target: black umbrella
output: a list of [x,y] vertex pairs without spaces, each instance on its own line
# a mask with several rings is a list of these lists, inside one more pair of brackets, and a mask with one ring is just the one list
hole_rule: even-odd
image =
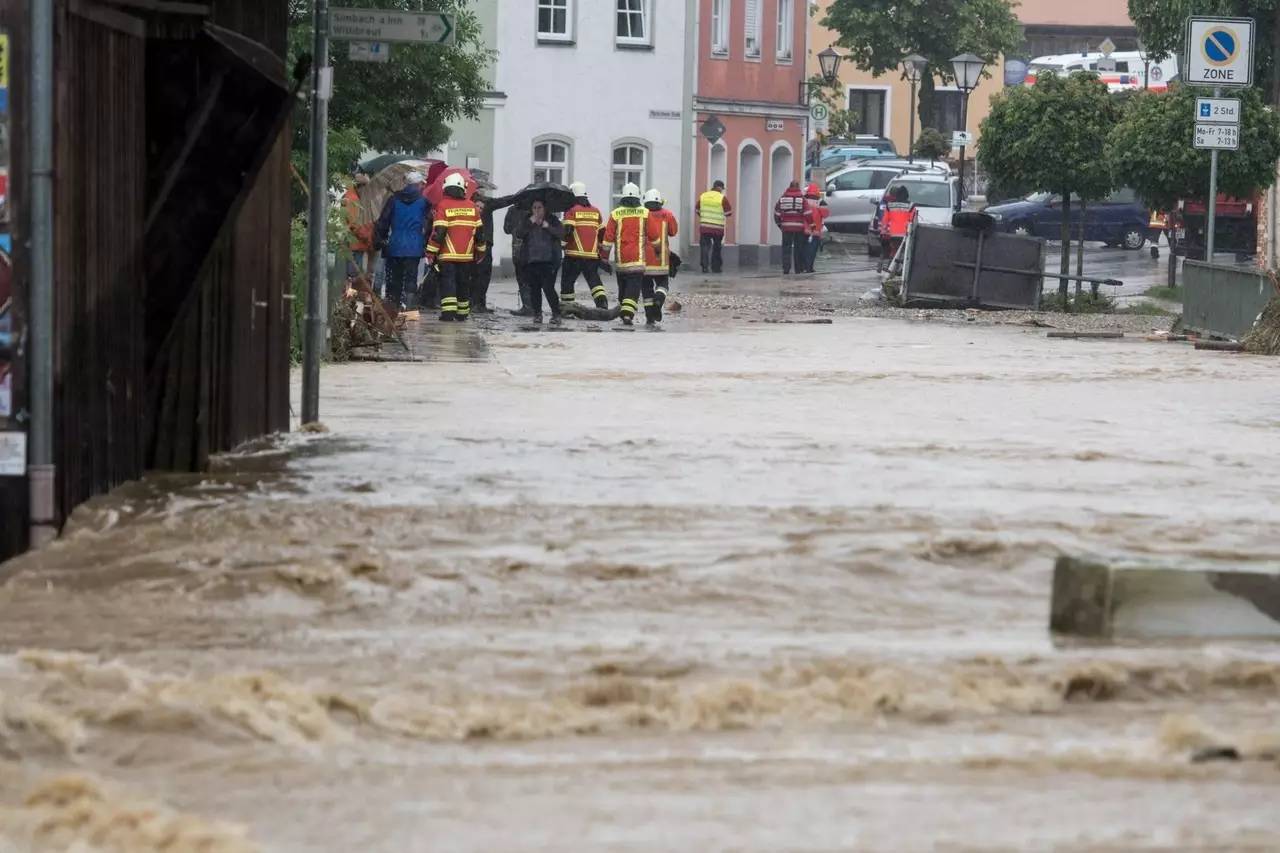
[[359,169],[368,175],[375,175],[392,165],[400,162],[414,160],[425,160],[426,158],[411,154],[385,154],[377,156],[359,164]]
[[514,203],[517,207],[528,209],[534,201],[542,201],[549,211],[558,213],[566,211],[575,204],[575,198],[572,192],[564,185],[550,182],[537,182],[527,186],[517,194]]

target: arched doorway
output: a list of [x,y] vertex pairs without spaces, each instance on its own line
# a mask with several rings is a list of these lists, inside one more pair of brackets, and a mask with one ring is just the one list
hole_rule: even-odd
[[718,142],[710,147],[709,161],[708,186],[701,189],[704,191],[710,188],[716,180],[727,181],[728,172],[727,153],[727,148],[722,142]]
[[753,140],[744,143],[739,151],[738,188],[737,198],[733,198],[732,189],[730,195],[734,208],[737,222],[736,241],[737,245],[759,245],[761,241],[761,212],[763,193],[763,156],[760,148]]
[[[791,181],[795,179],[793,152],[788,144],[780,141],[774,145],[771,155],[770,184],[770,189],[766,199],[771,202],[777,199],[787,188]],[[769,239],[770,245],[781,245],[781,231],[772,221],[770,216]]]

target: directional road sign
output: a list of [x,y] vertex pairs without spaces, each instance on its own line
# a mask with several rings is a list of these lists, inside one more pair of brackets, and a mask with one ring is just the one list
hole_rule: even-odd
[[965,131],[953,131],[952,142],[952,148],[967,147],[973,145],[973,133]]
[[1198,121],[1195,126],[1195,134],[1194,145],[1195,149],[1222,150],[1238,151],[1240,143],[1239,127],[1235,125],[1202,123]]
[[380,42],[427,43],[441,45],[451,45],[456,43],[456,16],[431,12],[407,12],[395,10],[356,9],[348,8],[330,8],[330,35],[333,39]]
[[1187,71],[1186,82],[1195,85],[1244,88],[1252,84],[1252,51],[1255,24],[1252,19],[1192,17],[1188,19]]
[[1197,98],[1195,119],[1197,123],[1239,125],[1241,118],[1241,103],[1239,99],[1216,98]]

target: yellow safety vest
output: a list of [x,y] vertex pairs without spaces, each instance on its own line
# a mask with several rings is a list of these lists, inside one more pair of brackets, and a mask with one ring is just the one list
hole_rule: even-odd
[[724,195],[716,190],[709,190],[701,195],[699,201],[699,216],[701,224],[723,228],[726,224],[726,216],[724,210]]

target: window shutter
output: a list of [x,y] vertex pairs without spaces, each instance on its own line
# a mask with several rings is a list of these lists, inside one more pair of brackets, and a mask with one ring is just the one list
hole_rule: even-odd
[[760,27],[759,14],[760,0],[746,0],[745,19],[745,28],[747,52],[752,55],[758,54],[760,50]]

